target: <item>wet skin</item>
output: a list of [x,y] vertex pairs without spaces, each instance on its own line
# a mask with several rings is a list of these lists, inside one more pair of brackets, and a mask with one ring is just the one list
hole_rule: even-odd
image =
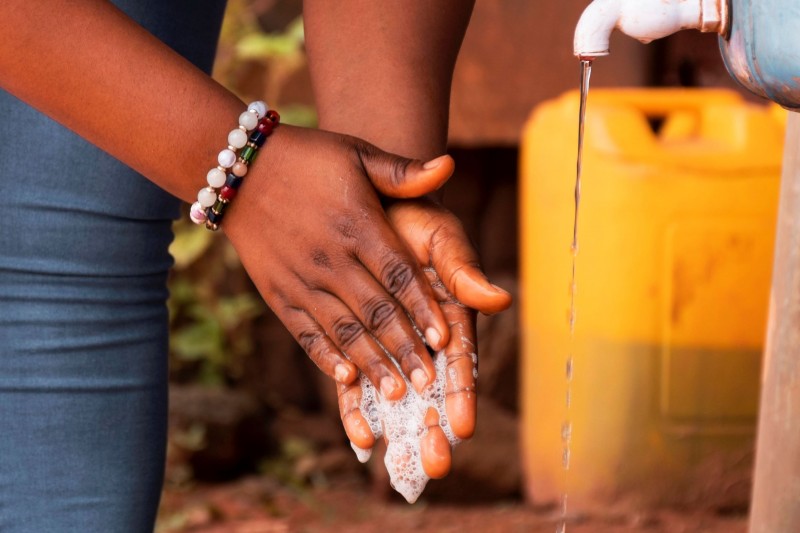
[[[472,355],[477,356],[477,344],[475,336],[475,309],[490,315],[505,309],[511,304],[511,297],[507,292],[491,284],[479,268],[476,253],[459,222],[453,214],[430,200],[398,201],[387,208],[387,214],[392,225],[424,268],[450,329],[450,340],[444,349],[447,360],[446,413],[455,435],[462,439],[469,439],[474,432],[476,420],[476,365]],[[374,445],[375,438],[360,410],[361,390],[359,381],[338,383],[340,415],[346,432],[351,441],[360,448],[367,449]],[[431,408],[424,419],[429,431],[422,435],[420,452],[424,470],[432,478],[443,477],[449,471],[451,459],[449,442],[439,425],[439,414]]]

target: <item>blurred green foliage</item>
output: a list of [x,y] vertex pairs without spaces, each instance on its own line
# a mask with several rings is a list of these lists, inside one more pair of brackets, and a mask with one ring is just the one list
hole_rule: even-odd
[[278,31],[265,31],[260,24],[261,19],[269,17],[269,13],[259,13],[255,8],[256,2],[241,0],[231,0],[228,4],[215,66],[214,77],[243,100],[263,99],[280,110],[282,122],[299,126],[314,127],[317,123],[315,108],[307,103],[297,102],[286,88],[288,82],[300,72],[308,68],[302,15],[295,16]]
[[[232,247],[221,233],[215,234],[187,221],[188,216],[185,212],[183,218],[174,224],[175,239],[170,249],[175,261],[170,283],[170,371],[172,380],[215,386],[233,385],[243,375],[245,359],[253,353],[253,330],[256,320],[266,312],[266,306],[248,279]],[[259,3],[245,0],[230,0],[222,30],[214,75],[217,80],[244,100],[263,99],[280,111],[283,123],[312,127],[316,125],[315,109],[307,104],[292,102],[290,96],[282,93],[286,81],[307,66],[302,17],[296,17],[279,31],[264,31],[258,21],[266,15],[257,11]]]
[[[216,235],[183,219],[174,224],[175,238],[170,250],[176,261],[169,284],[170,292],[170,365],[172,377],[183,382],[197,382],[202,384],[219,386],[235,382],[244,372],[244,359],[252,354],[253,348],[251,332],[256,318],[264,313],[266,307],[260,297],[246,280],[246,276],[230,244],[220,235]],[[230,280],[240,280],[232,285]]]

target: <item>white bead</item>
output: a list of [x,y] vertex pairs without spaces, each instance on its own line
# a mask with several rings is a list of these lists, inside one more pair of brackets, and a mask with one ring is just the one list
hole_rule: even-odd
[[265,117],[266,113],[269,109],[265,102],[261,101],[255,101],[250,103],[248,107],[248,111],[256,112],[259,120]]
[[225,168],[229,168],[235,163],[236,159],[236,154],[232,150],[228,149],[224,149],[219,153],[218,158],[219,165]]
[[254,113],[247,111],[241,114],[239,118],[239,124],[248,130],[255,129],[258,123],[258,116]]
[[228,144],[238,149],[244,147],[247,142],[248,138],[246,132],[238,128],[231,131],[228,136]]
[[195,202],[191,207],[190,212],[190,218],[193,223],[198,224],[202,224],[206,221],[207,217],[203,207],[199,202]]
[[207,181],[210,187],[215,188],[220,188],[225,184],[226,180],[226,175],[223,171],[218,168],[212,168],[207,175]]
[[201,206],[205,208],[212,206],[216,202],[217,196],[216,192],[212,187],[208,187],[201,189],[198,193],[198,201]]

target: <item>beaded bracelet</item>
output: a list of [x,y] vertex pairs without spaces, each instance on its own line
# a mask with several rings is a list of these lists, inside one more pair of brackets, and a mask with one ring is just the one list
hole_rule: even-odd
[[213,231],[218,230],[223,219],[226,207],[235,196],[247,173],[249,166],[255,159],[257,152],[280,121],[280,116],[277,111],[268,108],[264,101],[255,101],[249,104],[248,109],[239,116],[239,126],[228,134],[228,146],[219,153],[217,166],[209,170],[206,177],[208,186],[198,192],[197,200],[190,208],[190,219],[196,224],[205,224],[206,228]]

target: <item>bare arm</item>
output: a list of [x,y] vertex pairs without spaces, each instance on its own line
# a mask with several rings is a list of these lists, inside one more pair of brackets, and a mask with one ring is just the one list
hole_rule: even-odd
[[377,2],[370,0],[348,0],[332,2],[324,0],[305,0],[304,7],[308,49],[321,127],[358,136],[396,153],[425,159],[444,152],[446,146],[451,79],[456,59],[473,7],[473,0],[392,0]]
[[241,101],[154,37],[111,4],[104,1],[65,2],[56,0],[27,1],[5,0],[0,12],[3,43],[0,47],[0,86],[48,115],[151,179],[169,192],[187,201],[192,201],[211,162],[215,160],[233,120],[243,110]]
[[[443,182],[452,170],[452,161],[446,158],[427,171],[419,161],[408,161],[384,153],[355,138],[281,125],[265,146],[226,217],[225,228],[261,294],[315,361],[328,374],[348,383],[357,373],[342,351],[392,398],[401,396],[406,386],[374,340],[378,339],[401,360],[406,375],[419,368],[430,381],[433,368],[405,313],[445,345],[450,330],[421,271],[388,224],[372,183],[385,193],[422,195]],[[105,0],[4,0],[0,5],[0,86],[47,114],[184,200],[193,201],[244,104]]]

